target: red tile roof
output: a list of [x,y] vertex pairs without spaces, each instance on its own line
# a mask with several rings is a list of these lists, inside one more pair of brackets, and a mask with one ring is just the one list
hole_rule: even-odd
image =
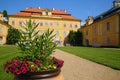
[[80,20],[74,17],[70,15],[72,14],[69,14],[64,10],[48,9],[38,8],[26,8],[26,9],[19,12],[15,14],[9,15],[12,16],[18,16],[23,17],[21,16],[27,17],[31,17],[33,15],[42,15],[42,11],[45,10],[51,11],[52,12],[52,16],[50,17],[61,17],[62,19],[75,20]]

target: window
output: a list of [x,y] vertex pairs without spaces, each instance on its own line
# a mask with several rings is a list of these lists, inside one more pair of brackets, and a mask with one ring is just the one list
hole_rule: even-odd
[[33,25],[36,26],[36,23],[34,21]]
[[45,23],[45,26],[48,26],[48,23]]
[[102,24],[99,24],[98,27],[98,31],[99,35],[102,35]]
[[2,44],[2,37],[0,35],[0,44]]
[[66,31],[64,31],[63,35],[65,38],[67,34]]
[[64,24],[64,27],[66,27],[66,24]]
[[93,27],[93,34],[96,34],[96,27]]
[[12,25],[15,25],[15,21],[12,21]]
[[56,36],[59,36],[59,31],[56,31]]
[[106,44],[110,44],[110,38],[107,38],[106,40]]
[[70,24],[70,28],[72,28],[72,24]]
[[75,28],[77,28],[78,27],[76,23]]
[[43,26],[43,24],[44,23],[40,22],[40,26]]
[[110,29],[110,22],[107,22],[106,25],[107,25],[106,30],[109,31]]
[[22,26],[22,22],[20,20],[19,25],[20,26]]
[[86,35],[88,35],[88,30],[86,30]]
[[0,32],[2,32],[2,26],[0,26]]
[[50,26],[53,26],[53,23],[50,23]]
[[59,27],[59,23],[57,23],[56,26]]
[[46,16],[50,15],[48,14],[50,13],[46,12]]

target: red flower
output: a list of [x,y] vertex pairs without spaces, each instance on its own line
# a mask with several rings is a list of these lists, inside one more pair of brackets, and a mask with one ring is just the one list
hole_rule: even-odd
[[37,60],[35,63],[37,66],[40,66],[40,61]]
[[28,68],[29,65],[26,63],[22,63],[21,67],[19,68],[21,69],[23,74],[25,74],[27,72]]
[[62,67],[64,63],[64,61],[63,60],[59,60],[54,57],[53,58],[53,59],[55,63],[56,66],[58,67]]
[[35,68],[30,68],[30,71],[33,72],[35,71]]
[[17,71],[15,71],[16,76],[17,75],[21,74],[21,71],[19,70]]

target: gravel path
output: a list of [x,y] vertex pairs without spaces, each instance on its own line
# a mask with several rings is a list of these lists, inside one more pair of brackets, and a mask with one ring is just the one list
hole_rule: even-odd
[[64,66],[62,68],[62,73],[65,79],[66,80],[120,80],[120,71],[112,69],[108,67],[98,64],[82,58],[66,53],[68,52],[64,52],[62,51],[57,49],[54,55],[55,56],[58,58],[63,59],[65,62]]

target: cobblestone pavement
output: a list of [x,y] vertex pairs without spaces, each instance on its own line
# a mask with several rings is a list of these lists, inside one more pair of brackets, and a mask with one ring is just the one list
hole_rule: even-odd
[[63,67],[62,68],[62,73],[65,79],[66,80],[120,80],[120,71],[112,69],[108,67],[101,65],[85,59],[75,56],[66,52],[64,52],[60,50],[57,49],[54,55],[55,56],[58,58],[63,59],[65,62]]

